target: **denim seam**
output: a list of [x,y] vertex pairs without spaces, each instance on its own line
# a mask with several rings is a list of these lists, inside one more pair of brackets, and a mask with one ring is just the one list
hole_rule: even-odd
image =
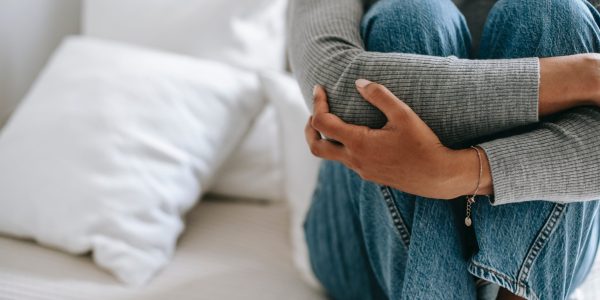
[[380,189],[384,198],[394,225],[398,232],[405,248],[408,250],[410,243],[410,234],[402,217],[397,206],[396,205],[393,199],[392,194],[389,187],[385,186],[380,186]]
[[[536,237],[525,258],[516,280],[490,267],[483,265],[472,260],[471,263],[473,268],[488,272],[492,275],[500,278],[516,288],[515,294],[526,298],[539,299],[532,287],[528,285],[527,281],[529,277],[532,267],[544,246],[546,245],[551,236],[555,231],[565,212],[566,204],[555,204],[552,210],[548,216],[546,222]],[[477,275],[474,273],[482,273],[472,270],[473,275]]]
[[[495,269],[476,262],[471,260],[468,268],[470,273],[475,276],[487,280],[500,286],[506,288],[510,290],[511,286],[515,287],[515,294],[522,297],[535,300],[539,299],[537,295],[531,289],[526,283],[520,282],[501,272]],[[494,278],[485,278],[484,273],[488,272],[493,277],[499,277],[510,286],[503,285],[499,280],[494,280]]]
[[555,204],[546,223],[536,238],[533,245],[530,249],[525,259],[522,267],[518,275],[519,282],[526,282],[529,277],[532,267],[544,247],[552,234],[558,226],[556,226],[562,218],[560,218],[564,215],[566,204]]

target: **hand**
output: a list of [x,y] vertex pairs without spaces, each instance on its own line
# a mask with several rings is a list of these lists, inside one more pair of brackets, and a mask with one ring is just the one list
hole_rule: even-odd
[[[452,150],[444,146],[436,135],[409,106],[397,98],[386,87],[364,80],[357,80],[357,89],[365,99],[384,113],[388,120],[387,124],[381,129],[376,130],[365,127],[348,124],[329,112],[326,93],[320,85],[315,88],[314,105],[314,113],[306,126],[305,134],[311,150],[314,155],[325,159],[339,161],[357,173],[364,179],[401,190],[408,193],[431,198],[448,199],[471,193],[475,190],[479,174],[479,160],[474,150]],[[481,189],[482,193],[491,193],[491,179],[486,159],[486,169],[489,178],[488,187]],[[321,138],[320,133],[338,142],[337,143]]]

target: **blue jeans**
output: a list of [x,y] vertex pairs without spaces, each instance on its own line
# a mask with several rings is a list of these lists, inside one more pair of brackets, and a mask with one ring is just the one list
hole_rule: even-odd
[[[322,166],[312,205],[305,222],[305,229],[313,271],[334,299],[473,299],[486,297],[482,292],[492,283],[522,297],[533,299],[565,299],[582,281],[588,273],[596,252],[600,222],[598,201],[566,204],[537,201],[493,207],[487,197],[480,197],[474,206],[473,227],[465,228],[465,199],[445,201],[420,197],[362,180],[359,176],[339,163],[326,161]],[[500,0],[493,8],[486,23],[479,52],[482,59],[565,55],[600,51],[600,16],[594,8],[582,0]],[[450,0],[381,0],[370,8],[363,20],[362,31],[366,46],[371,51],[412,53],[441,56],[470,57],[471,38],[463,16]]]

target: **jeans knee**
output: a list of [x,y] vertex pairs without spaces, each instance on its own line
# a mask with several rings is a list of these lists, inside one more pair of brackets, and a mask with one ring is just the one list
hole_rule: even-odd
[[576,53],[593,52],[600,46],[598,22],[600,24],[600,17],[597,11],[585,0],[499,0],[492,9],[488,18],[482,39],[480,51],[482,58],[506,58],[532,56],[544,57],[549,56],[567,55]]
[[[429,52],[430,48],[450,48],[456,44],[470,43],[470,36],[464,18],[455,5],[449,0],[380,0],[373,5],[365,15],[362,22],[361,31],[367,50],[382,52],[397,52],[436,55],[444,55],[435,53],[420,53]],[[417,43],[425,44],[426,47],[420,47]],[[460,55],[451,53],[447,55]]]
[[594,9],[588,4],[586,0],[501,0],[496,3],[490,14],[490,18],[497,18],[501,20],[505,23],[509,22],[523,28],[533,28],[553,30],[557,33],[561,33],[561,29],[570,28],[580,29],[586,26],[589,20],[593,20],[594,16],[592,10]]

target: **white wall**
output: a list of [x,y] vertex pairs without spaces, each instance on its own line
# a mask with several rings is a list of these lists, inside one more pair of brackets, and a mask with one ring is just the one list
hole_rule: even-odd
[[4,123],[10,113],[24,96],[34,79],[64,35],[78,33],[80,26],[80,15],[81,7],[80,0],[0,0],[0,126]]

